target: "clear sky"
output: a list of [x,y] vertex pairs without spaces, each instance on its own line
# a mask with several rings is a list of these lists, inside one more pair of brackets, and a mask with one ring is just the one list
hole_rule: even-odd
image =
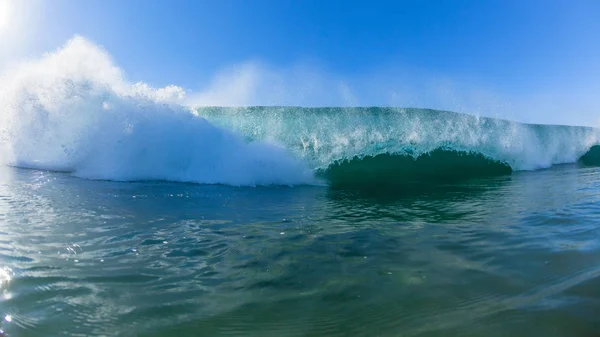
[[155,86],[176,84],[196,94],[197,103],[234,104],[366,105],[422,106],[493,115],[532,122],[594,124],[600,116],[600,0],[545,1],[515,1],[511,0],[463,1],[243,0],[180,1],[176,0],[0,0],[10,17],[4,25],[0,14],[0,60],[6,67],[10,62],[57,49],[77,34],[105,48],[132,81],[143,81]]

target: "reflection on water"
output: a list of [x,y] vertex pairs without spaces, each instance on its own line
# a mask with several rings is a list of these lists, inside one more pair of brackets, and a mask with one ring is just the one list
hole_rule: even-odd
[[403,193],[306,187],[240,188],[152,182],[126,183],[80,180],[63,174],[11,169],[0,169],[0,294],[1,329],[11,336],[105,335],[110,336],[195,336],[199,335],[292,336],[590,336],[600,332],[596,313],[600,311],[600,248],[600,169],[592,167],[565,166],[545,171],[520,173],[439,186],[416,193]]

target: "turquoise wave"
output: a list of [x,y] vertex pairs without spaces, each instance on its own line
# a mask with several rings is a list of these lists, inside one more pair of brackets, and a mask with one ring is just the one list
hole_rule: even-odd
[[304,160],[322,178],[333,184],[391,182],[418,182],[503,174],[521,170],[534,170],[546,168],[559,164],[582,162],[588,164],[600,164],[600,130],[591,127],[527,124],[492,118],[428,109],[368,107],[343,108],[261,107],[203,107],[194,109],[196,114],[207,119],[212,123],[241,133],[249,141],[260,140],[278,144]]

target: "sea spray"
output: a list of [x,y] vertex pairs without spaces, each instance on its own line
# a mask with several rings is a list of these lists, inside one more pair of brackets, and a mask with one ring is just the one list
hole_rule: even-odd
[[82,38],[77,37],[67,43],[63,48],[36,61],[23,64],[3,77],[0,86],[0,153],[4,164],[35,169],[67,171],[79,177],[116,180],[161,180],[238,185],[300,184],[312,182],[312,175],[302,162],[292,157],[285,149],[260,141],[247,142],[234,132],[215,126],[180,104],[184,91],[175,85],[155,90],[144,83],[132,84],[127,82],[120,71],[105,52]]

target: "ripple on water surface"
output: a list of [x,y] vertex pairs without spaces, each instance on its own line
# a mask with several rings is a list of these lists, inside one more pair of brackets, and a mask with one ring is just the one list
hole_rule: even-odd
[[148,182],[126,183],[81,180],[62,174],[45,173],[52,183],[39,184],[36,171],[13,170],[13,176],[0,184],[0,212],[6,220],[0,223],[0,329],[10,336],[363,336],[592,336],[600,332],[596,313],[600,311],[600,251],[598,244],[600,237],[600,175],[595,167],[564,166],[541,172],[519,173],[450,184],[420,193],[378,194],[371,191],[316,187],[241,188]]

